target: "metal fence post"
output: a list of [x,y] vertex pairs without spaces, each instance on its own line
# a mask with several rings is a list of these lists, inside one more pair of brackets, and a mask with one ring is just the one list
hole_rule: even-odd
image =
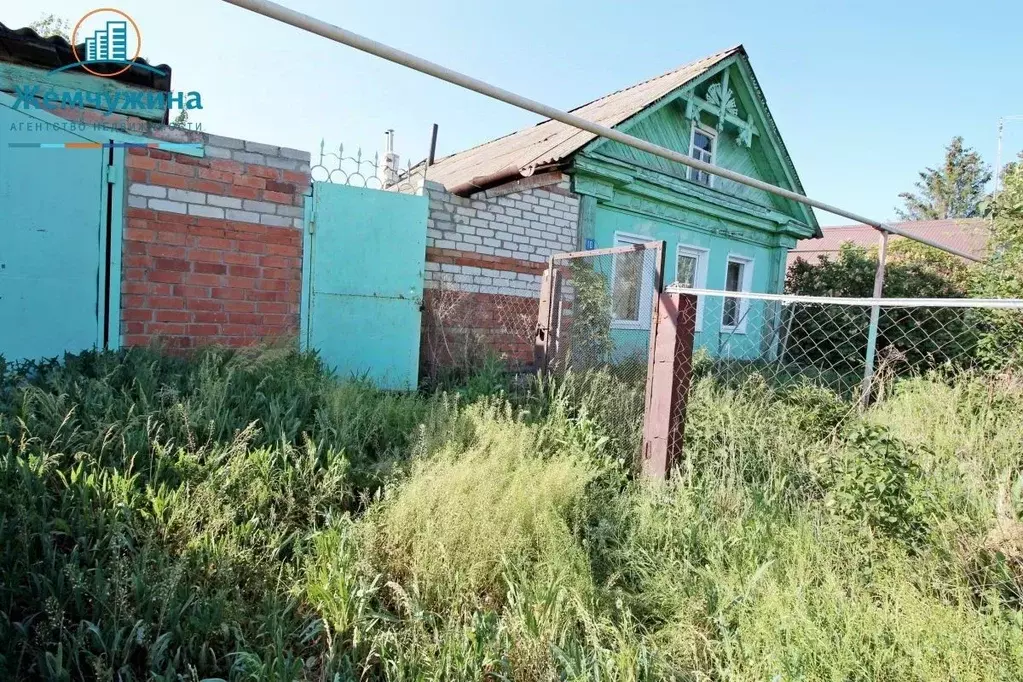
[[557,302],[557,284],[559,273],[552,260],[542,276],[537,321],[534,339],[534,362],[536,371],[541,372],[547,370],[552,331],[552,311]]
[[[871,393],[871,386],[874,370],[880,311],[880,306],[876,304],[872,306],[868,332],[867,346],[865,358],[864,375],[861,387],[861,407],[865,407],[869,404]],[[872,297],[878,299],[882,297],[885,272],[888,241],[888,234],[881,230],[879,242],[878,263],[876,271]]]
[[682,456],[686,412],[692,374],[692,362],[697,306],[697,296],[690,294],[666,293],[658,295],[657,325],[654,333],[651,368],[648,379],[648,392],[644,415],[642,470],[645,477],[664,480]]
[[663,278],[666,242],[658,241],[654,249],[653,280],[652,284],[653,292],[650,313],[650,330],[648,350],[648,362],[645,389],[645,404],[649,405],[653,381],[655,357],[655,349],[657,330],[659,324],[661,303],[659,298],[664,288]]

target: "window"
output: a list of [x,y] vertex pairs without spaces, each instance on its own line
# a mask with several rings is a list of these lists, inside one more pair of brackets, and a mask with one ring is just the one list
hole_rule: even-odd
[[[685,287],[700,289],[706,288],[708,251],[698,247],[680,244],[677,248],[676,275],[675,279],[678,284]],[[702,331],[702,314],[704,303],[704,297],[699,295],[697,306],[696,331]]]
[[[690,157],[713,165],[715,139],[715,133],[694,125],[692,131],[690,151]],[[712,186],[713,176],[705,172],[690,167],[689,180],[707,186]]]
[[[738,256],[729,256],[726,264],[725,281],[725,291],[747,292],[751,291],[752,275],[752,261]],[[741,298],[723,298],[722,328],[737,333],[745,333],[749,299]]]
[[[635,252],[615,254],[612,263],[612,278],[611,305],[614,327],[619,328],[649,328],[652,311],[653,272],[654,267],[652,250],[639,250]],[[647,243],[651,239],[642,236],[616,233],[614,246],[622,246]]]

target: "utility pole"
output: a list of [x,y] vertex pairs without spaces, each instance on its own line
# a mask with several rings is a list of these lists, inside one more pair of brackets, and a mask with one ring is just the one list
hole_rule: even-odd
[[1013,115],[1001,117],[998,120],[997,148],[996,153],[995,176],[994,195],[997,195],[999,189],[1002,166],[1001,162],[1002,152],[1002,146],[1004,123],[1007,121],[1018,121],[1023,120],[1023,115]]

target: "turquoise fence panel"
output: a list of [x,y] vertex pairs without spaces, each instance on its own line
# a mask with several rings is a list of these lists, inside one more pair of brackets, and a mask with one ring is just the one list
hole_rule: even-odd
[[[90,140],[62,128],[49,125],[37,115],[14,110],[5,100],[0,100],[0,321],[0,352],[7,360],[30,359],[61,356],[65,352],[78,352],[103,343],[105,322],[105,207],[107,157],[109,150],[98,148],[35,147],[30,144],[57,145]],[[115,293],[119,282],[113,282]]]
[[305,347],[315,349],[329,366],[343,376],[366,377],[384,389],[411,390],[418,384],[419,352],[428,202],[427,197],[365,188],[315,182],[311,213],[307,218],[303,335]]

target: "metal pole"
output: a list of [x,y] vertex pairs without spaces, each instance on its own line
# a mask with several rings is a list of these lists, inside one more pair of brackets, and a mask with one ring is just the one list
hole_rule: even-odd
[[998,121],[998,134],[996,154],[995,174],[995,181],[993,195],[997,195],[1000,186],[1002,165],[1002,150],[1004,123],[1007,121],[1019,121],[1023,120],[1023,115],[1001,116]]
[[[863,380],[861,394],[861,406],[866,407],[869,403],[871,391],[871,383],[874,372],[874,366],[879,323],[880,305],[874,304],[871,309]],[[888,241],[888,234],[881,232],[879,241],[878,264],[875,275],[872,298],[878,299],[882,297],[885,272]]]
[[1003,137],[1004,117],[1000,117],[998,120],[998,126],[995,169],[994,188],[993,195],[997,196],[999,186],[1001,170],[1002,141]]
[[432,126],[431,140],[429,149],[429,153],[427,161],[427,165],[428,167],[433,165],[435,160],[436,149],[438,133],[438,124],[434,123]]
[[968,253],[916,235],[910,234],[892,226],[735,172],[696,159],[522,96],[349,31],[267,0],[222,0],[229,3],[307,31],[467,89],[625,145],[686,166],[745,185],[864,224],[886,232],[914,240],[971,261],[980,262],[978,258]]

